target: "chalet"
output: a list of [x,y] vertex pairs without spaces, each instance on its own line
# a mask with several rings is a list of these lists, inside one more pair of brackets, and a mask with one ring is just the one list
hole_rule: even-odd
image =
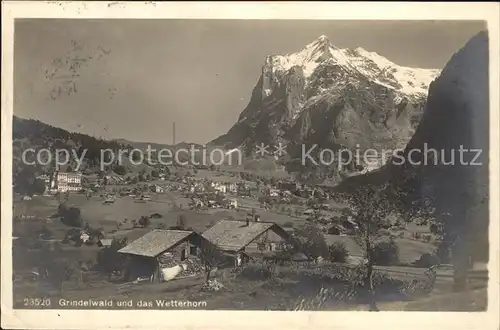
[[223,205],[225,208],[232,209],[236,209],[238,207],[238,203],[236,199],[227,199],[223,201]]
[[97,243],[98,246],[101,247],[110,247],[112,244],[113,239],[111,238],[101,238],[103,239],[99,239],[99,241]]
[[358,224],[354,221],[353,221],[351,216],[350,216],[345,219],[343,219],[342,224],[345,228],[351,231],[358,230],[359,228]]
[[146,277],[153,281],[160,281],[161,268],[176,266],[191,259],[199,259],[199,255],[202,243],[205,239],[198,234],[192,231],[178,230],[162,230],[156,229],[147,233],[141,237],[133,241],[128,245],[117,251],[130,257],[125,274],[125,280],[133,280]]
[[202,234],[203,237],[220,248],[223,252],[233,253],[244,252],[248,254],[255,252],[261,252],[282,250],[285,244],[289,242],[291,238],[286,231],[276,224],[271,222],[253,222],[248,220],[244,221],[232,220],[221,220]]
[[165,191],[165,189],[159,185],[155,184],[150,187],[151,191],[157,193],[164,193]]
[[346,228],[339,224],[334,224],[327,229],[328,234],[337,235],[346,235],[348,231]]
[[112,195],[108,196],[107,196],[103,202],[103,204],[110,205],[108,204],[112,204],[116,201],[115,200],[114,196],[110,196]]
[[117,175],[107,175],[103,177],[102,181],[107,185],[122,185],[126,183],[124,179],[121,177]]
[[273,197],[278,197],[280,195],[280,191],[277,189],[269,189],[268,192],[268,196]]
[[226,193],[227,191],[227,185],[223,183],[217,182],[212,182],[212,188],[217,191],[221,193]]
[[303,214],[306,215],[311,215],[315,213],[316,212],[312,209],[308,209],[304,211]]
[[80,240],[84,243],[86,243],[90,238],[90,234],[85,231],[82,231],[80,235]]
[[189,184],[188,191],[192,193],[199,192],[197,193],[204,192],[205,192],[205,186],[203,184],[199,183],[195,183],[190,185]]
[[229,193],[236,194],[238,191],[238,184],[236,183],[228,183],[227,186],[227,190]]

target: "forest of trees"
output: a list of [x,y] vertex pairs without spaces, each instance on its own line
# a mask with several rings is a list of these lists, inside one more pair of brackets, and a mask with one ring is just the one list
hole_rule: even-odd
[[[43,193],[42,184],[35,180],[36,176],[48,170],[49,166],[33,165],[24,164],[22,160],[22,152],[28,148],[49,148],[63,150],[70,152],[75,149],[79,158],[85,150],[84,159],[88,167],[93,168],[99,168],[101,159],[101,150],[110,149],[116,152],[120,149],[130,150],[133,147],[129,145],[124,145],[112,140],[106,140],[79,133],[70,132],[44,123],[37,120],[29,119],[24,119],[13,116],[13,181],[16,192],[30,195],[34,193]],[[117,168],[119,171],[124,169]]]

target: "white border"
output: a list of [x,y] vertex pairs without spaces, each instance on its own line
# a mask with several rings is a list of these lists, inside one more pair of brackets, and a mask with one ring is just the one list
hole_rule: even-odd
[[[499,4],[475,2],[465,3],[451,3],[341,2],[253,2],[225,3],[217,2],[173,3],[77,2],[7,1],[2,3],[2,40],[1,179],[2,184],[1,197],[1,252],[1,294],[2,328],[48,328],[52,329],[117,328],[161,328],[188,329],[201,328],[205,329],[266,328],[303,329],[360,328],[377,327],[401,329],[489,329],[498,328],[498,295],[499,291],[498,252],[499,215],[498,200],[498,163],[499,77]],[[12,311],[12,271],[11,267],[12,197],[11,181],[12,161],[12,144],[10,138],[12,133],[13,61],[14,18],[125,18],[162,19],[171,18],[250,19],[356,19],[379,20],[419,19],[452,20],[486,20],[488,24],[490,47],[490,191],[490,261],[489,265],[490,283],[488,290],[488,311],[479,313],[393,312],[372,313],[362,312],[323,312],[183,311],[78,311],[74,310]]]

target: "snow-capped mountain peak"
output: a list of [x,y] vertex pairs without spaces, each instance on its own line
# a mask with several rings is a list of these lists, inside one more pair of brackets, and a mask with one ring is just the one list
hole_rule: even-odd
[[426,100],[428,86],[440,71],[436,70],[411,68],[398,65],[378,54],[361,48],[351,49],[342,49],[332,44],[328,37],[321,36],[297,52],[284,55],[271,55],[266,57],[259,80],[253,90],[251,99],[232,128],[225,134],[211,142],[216,145],[222,145],[230,150],[242,147],[248,152],[260,143],[275,145],[279,143],[292,144],[289,155],[292,158],[301,156],[297,153],[300,144],[306,145],[317,144],[323,147],[361,148],[376,148],[391,149],[404,147],[411,137],[420,120]]
[[293,67],[301,67],[306,81],[311,77],[320,64],[325,64],[340,65],[345,71],[359,73],[371,80],[384,86],[403,93],[411,95],[418,94],[426,94],[430,83],[438,76],[440,70],[430,69],[412,68],[398,65],[384,57],[374,52],[371,52],[359,47],[354,50],[338,48],[331,43],[327,36],[323,35],[312,42],[299,52],[283,55],[279,55],[269,56],[265,64],[272,67],[272,74],[281,75],[285,73]]

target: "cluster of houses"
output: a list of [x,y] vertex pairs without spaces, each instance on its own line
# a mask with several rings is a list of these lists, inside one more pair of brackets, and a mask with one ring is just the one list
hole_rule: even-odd
[[251,190],[256,190],[257,186],[249,182],[235,182],[217,181],[206,179],[199,180],[191,179],[187,184],[187,192],[193,193],[218,192],[224,194],[229,194],[243,196],[247,196]]
[[312,186],[291,181],[280,181],[273,186],[266,188],[266,194],[270,196],[275,196],[288,197],[292,195],[304,198],[319,198],[323,199],[328,200],[334,199],[335,195],[328,187]]
[[290,234],[275,223],[269,222],[260,222],[258,218],[252,220],[221,220],[202,234],[186,230],[164,230],[156,229],[149,232],[117,251],[130,257],[125,270],[125,280],[133,280],[141,278],[153,281],[161,281],[166,269],[183,265],[183,269],[179,272],[179,276],[188,273],[193,274],[193,268],[199,272],[203,271],[207,251],[212,251],[216,250],[219,257],[217,267],[237,267],[255,258],[263,258],[284,251],[286,245],[292,243]]
[[187,194],[186,196],[190,197],[191,199],[189,206],[192,209],[222,208],[233,209],[238,208],[238,203],[236,199],[227,197],[221,193],[217,192],[215,193],[199,193]]

